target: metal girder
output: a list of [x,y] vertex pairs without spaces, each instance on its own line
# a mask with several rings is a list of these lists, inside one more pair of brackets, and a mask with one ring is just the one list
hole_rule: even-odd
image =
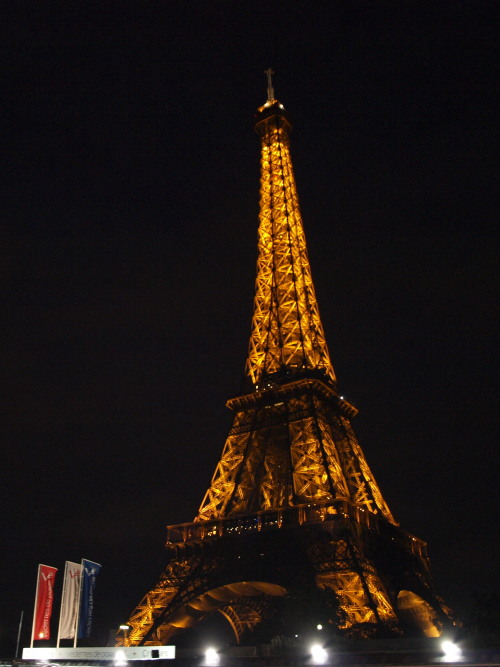
[[341,539],[337,539],[327,543],[312,545],[311,549],[315,563],[317,573],[316,578],[317,585],[321,588],[331,589],[337,597],[341,612],[338,627],[344,629],[360,624],[383,624],[387,626],[395,626],[397,622],[397,617],[387,591],[379,576],[373,563],[367,559],[363,552],[362,544],[356,544],[352,536]]
[[266,606],[261,599],[258,604],[251,605],[243,600],[224,607],[217,610],[226,618],[230,624],[235,636],[237,643],[239,643],[246,632],[250,631],[263,620],[262,607]]
[[381,513],[390,523],[396,523],[385,502],[347,419],[342,415],[338,399],[332,390],[318,380],[304,379],[243,397],[237,404],[233,424],[209,488],[198,511],[196,521],[205,521],[241,514],[291,506],[306,502],[320,502],[341,498],[348,499],[370,512]]
[[174,560],[169,563],[163,572],[157,584],[145,595],[127,621],[130,628],[127,643],[131,646],[141,643],[148,635],[159,619],[176,595],[183,582],[189,581],[190,576],[196,564],[192,559],[187,560]]
[[331,381],[336,382],[324,334],[312,279],[289,148],[289,123],[279,112],[256,124],[262,139],[260,205],[257,272],[252,327],[246,371],[252,382],[258,386],[266,376],[285,368],[308,369],[323,369]]

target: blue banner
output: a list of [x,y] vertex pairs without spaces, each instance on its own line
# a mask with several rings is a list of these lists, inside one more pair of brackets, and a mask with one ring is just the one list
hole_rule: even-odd
[[94,604],[94,595],[96,578],[100,571],[101,565],[82,558],[81,590],[78,628],[78,638],[88,638],[91,632]]

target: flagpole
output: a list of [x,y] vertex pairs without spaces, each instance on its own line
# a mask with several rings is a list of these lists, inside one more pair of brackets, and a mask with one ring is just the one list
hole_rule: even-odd
[[15,656],[15,659],[18,659],[18,655],[20,640],[22,626],[24,613],[24,609],[23,611],[21,611],[19,626],[17,640]]
[[37,581],[35,601],[34,608],[31,637],[30,648],[33,648],[34,637],[34,633],[36,617],[37,604],[39,588],[40,574],[40,563],[38,566],[37,577]]
[[74,643],[74,647],[77,647],[78,634],[78,630],[80,615],[81,604],[83,584],[84,568],[84,558],[81,561],[81,569],[80,578],[79,593],[78,604],[76,618],[75,622]]
[[65,563],[65,569],[64,573],[63,586],[61,598],[61,605],[60,609],[59,620],[57,640],[56,647],[59,648],[60,641],[61,623],[63,616],[64,607],[63,607],[65,599],[65,591],[67,578],[68,562],[67,560]]

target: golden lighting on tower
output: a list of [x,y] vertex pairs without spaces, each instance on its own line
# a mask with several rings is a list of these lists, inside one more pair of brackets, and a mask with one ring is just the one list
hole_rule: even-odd
[[[257,387],[271,375],[281,371],[320,370],[335,384],[335,376],[324,334],[313,284],[290,154],[289,135],[291,128],[283,107],[277,100],[269,99],[265,105],[259,108],[256,129],[261,138],[261,168],[257,274],[252,325],[246,373]],[[275,93],[268,84],[268,95]]]
[[[438,636],[447,614],[432,588],[425,543],[400,529],[381,493],[350,423],[358,410],[337,393],[336,379],[325,339],[312,278],[290,154],[290,123],[282,104],[275,99],[270,70],[266,70],[269,98],[257,111],[256,128],[261,140],[260,205],[256,286],[246,374],[252,385],[247,392],[226,402],[233,414],[232,425],[208,489],[193,522],[168,526],[166,544],[170,556],[156,585],[145,595],[128,620],[131,629],[128,640],[130,645],[167,643],[176,632],[188,629],[217,610],[228,621],[238,641],[268,616],[277,598],[285,598],[306,573],[313,598],[318,588],[332,602],[329,623],[340,631],[364,638],[374,629],[402,633],[409,623],[425,636]],[[264,567],[263,560],[269,548],[271,556]],[[294,565],[297,554],[302,559],[299,566]]]

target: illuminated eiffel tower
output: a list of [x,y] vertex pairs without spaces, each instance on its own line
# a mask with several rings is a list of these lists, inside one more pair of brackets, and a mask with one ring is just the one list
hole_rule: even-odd
[[249,391],[227,401],[235,417],[209,488],[192,523],[167,527],[168,561],[156,585],[148,591],[128,620],[130,645],[169,643],[176,632],[188,629],[217,611],[229,621],[238,642],[246,634],[266,628],[279,633],[285,621],[289,632],[295,623],[320,623],[340,634],[360,637],[409,634],[438,637],[449,619],[433,589],[425,543],[400,529],[383,498],[350,424],[358,410],[338,394],[336,379],[324,335],[310,269],[289,148],[290,123],[283,105],[275,97],[268,69],[268,100],[257,111],[255,128],[261,139],[261,175],[257,273],[254,309],[246,371]]

